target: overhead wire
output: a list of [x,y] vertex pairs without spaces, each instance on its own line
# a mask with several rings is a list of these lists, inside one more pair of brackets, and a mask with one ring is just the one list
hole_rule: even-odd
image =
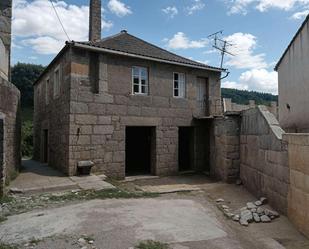
[[52,1],[53,0],[49,0],[49,1],[51,4],[53,8],[59,22],[65,34],[68,39],[68,41],[72,41],[71,40],[67,32],[66,31],[62,22],[54,5]]

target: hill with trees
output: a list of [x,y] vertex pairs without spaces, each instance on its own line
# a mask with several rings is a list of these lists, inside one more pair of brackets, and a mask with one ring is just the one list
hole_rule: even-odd
[[233,103],[242,104],[249,104],[249,100],[255,100],[256,104],[258,104],[269,105],[271,101],[278,101],[278,97],[277,95],[273,95],[269,93],[264,93],[253,91],[242,90],[234,89],[222,88],[221,90],[222,98],[231,98]]

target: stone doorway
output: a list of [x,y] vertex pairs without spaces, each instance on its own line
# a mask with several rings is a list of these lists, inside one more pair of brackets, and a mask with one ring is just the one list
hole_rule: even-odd
[[194,156],[194,128],[192,127],[179,127],[179,133],[178,131],[179,138],[178,143],[179,141],[178,148],[178,159],[179,171],[191,171],[193,168]]
[[153,173],[153,162],[152,158],[154,157],[155,153],[155,148],[154,144],[155,138],[155,127],[126,127],[126,163],[125,170],[126,176],[143,175],[148,175]]

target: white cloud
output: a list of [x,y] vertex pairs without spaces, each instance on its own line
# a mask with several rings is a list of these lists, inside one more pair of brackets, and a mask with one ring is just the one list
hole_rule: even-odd
[[125,4],[118,0],[110,0],[108,3],[108,7],[110,11],[120,17],[126,16],[127,15],[132,14],[132,12],[129,6],[126,6]]
[[248,8],[252,6],[253,7],[257,9],[258,11],[263,12],[267,11],[270,9],[274,8],[282,10],[287,11],[291,10],[296,7],[302,7],[309,3],[309,0],[226,0],[227,4],[229,5],[229,9],[228,13],[231,14],[247,14],[248,10]]
[[231,88],[235,88],[245,90],[252,90],[261,92],[265,92],[274,94],[278,94],[278,79],[277,72],[271,71],[269,71],[265,69],[254,69],[243,72],[239,77],[238,82],[230,81],[226,81],[222,83],[222,87]]
[[195,40],[190,40],[183,32],[179,32],[175,34],[170,40],[166,39],[167,43],[167,47],[170,49],[175,49],[173,50],[180,49],[199,48],[202,48],[206,46],[207,44],[207,39],[202,39],[194,41]]
[[22,41],[23,45],[27,46],[31,46],[37,53],[42,54],[54,54],[60,51],[61,49],[64,45],[63,41],[55,39],[51,37],[47,36],[41,36],[41,37],[26,39]]
[[[12,24],[13,36],[19,38],[23,39],[22,44],[30,46],[38,53],[49,54],[53,54],[57,53],[67,39],[53,10],[51,4],[48,0],[36,0],[29,2],[25,0],[14,1],[13,10],[13,19]],[[70,5],[63,1],[56,2],[53,2],[63,24],[71,40],[88,40],[88,35],[89,6],[84,6]],[[103,30],[111,27],[112,23],[103,19],[102,20],[102,26]]]
[[186,7],[185,10],[186,11],[188,15],[192,15],[193,14],[197,11],[204,9],[205,5],[206,4],[202,1],[204,0],[193,0],[193,4],[189,6]]
[[166,14],[171,18],[175,18],[173,17],[175,16],[178,14],[178,10],[177,7],[173,6],[169,6],[161,10]]
[[291,17],[293,19],[297,20],[305,18],[309,13],[309,9],[306,10],[305,10],[298,12],[294,13]]
[[257,54],[254,54],[254,51],[257,45],[257,41],[256,37],[251,34],[245,33],[235,33],[225,38],[228,42],[232,44],[232,46],[228,47],[228,51],[235,56],[227,55],[228,59],[225,65],[233,67],[239,69],[258,69],[265,68],[268,66],[265,60],[265,54],[261,53]]

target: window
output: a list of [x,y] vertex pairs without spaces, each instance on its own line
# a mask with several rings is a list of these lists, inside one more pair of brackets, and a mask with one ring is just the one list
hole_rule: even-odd
[[178,97],[183,98],[185,97],[185,74],[181,73],[174,73],[173,87],[174,97]]
[[45,83],[45,104],[48,105],[49,103],[49,82],[50,82],[49,78],[48,78]]
[[147,95],[148,93],[148,72],[147,68],[139,67],[134,67],[132,68],[133,94],[140,94]]
[[59,66],[54,72],[54,90],[53,88],[54,92],[54,98],[58,97],[60,93],[60,73]]

